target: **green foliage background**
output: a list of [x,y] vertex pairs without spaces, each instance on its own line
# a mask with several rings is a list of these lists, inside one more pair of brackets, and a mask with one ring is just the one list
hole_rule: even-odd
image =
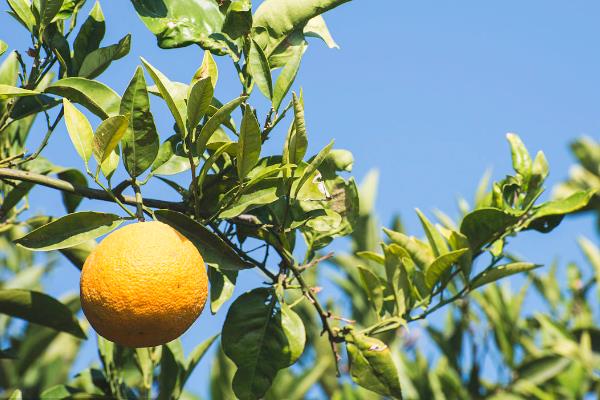
[[[600,274],[600,250],[588,239],[579,240],[590,266],[567,265],[568,281],[556,282],[556,265],[549,269],[511,254],[508,243],[524,231],[552,232],[568,214],[597,211],[600,180],[600,145],[589,138],[574,142],[573,151],[580,164],[568,181],[556,188],[554,200],[539,202],[549,170],[544,152],[530,153],[517,135],[507,134],[513,171],[498,183],[484,178],[475,194],[472,208],[461,201],[458,221],[439,211],[434,218],[416,210],[423,230],[407,233],[397,219],[381,232],[373,206],[378,184],[371,175],[358,187],[350,175],[354,157],[347,151],[335,148],[333,140],[316,154],[309,155],[303,94],[295,79],[310,36],[320,38],[330,47],[336,46],[322,15],[346,1],[324,0],[267,0],[253,8],[249,1],[177,0],[131,1],[138,15],[163,49],[196,45],[205,50],[203,60],[186,84],[172,80],[143,58],[122,94],[101,83],[101,73],[130,51],[130,35],[103,48],[102,39],[107,28],[99,2],[77,22],[83,1],[9,0],[10,14],[33,40],[28,59],[2,41],[3,62],[0,68],[0,165],[2,264],[6,278],[0,290],[2,340],[0,386],[10,398],[194,398],[185,389],[185,382],[211,345],[220,346],[212,365],[211,398],[304,398],[314,387],[333,399],[376,398],[579,398],[600,391],[597,372],[600,338],[593,306]],[[76,297],[56,299],[42,293],[40,283],[60,252],[79,269],[97,239],[127,222],[150,218],[169,223],[193,241],[209,265],[211,313],[232,300],[220,336],[210,338],[185,355],[179,340],[157,348],[129,349],[98,338],[100,363],[70,376],[71,365],[90,327],[76,316],[81,305]],[[27,216],[30,189],[36,184],[62,191],[66,214],[62,216]],[[63,168],[44,158],[42,152],[63,120],[82,165]],[[443,331],[425,324],[427,334],[440,351],[435,361],[428,360],[415,346],[410,327],[444,306],[448,321]],[[348,304],[327,302],[319,295],[322,266],[327,263],[338,271],[334,281]],[[265,284],[231,300],[238,273],[254,267],[264,275]],[[161,98],[173,118],[172,132],[159,134],[150,105],[150,96]],[[237,98],[218,100],[213,93],[222,79],[239,79],[240,93]],[[82,197],[114,203],[118,214],[78,210]],[[46,119],[47,133],[37,148],[27,140],[35,116]],[[531,313],[522,308],[524,298],[532,290],[547,303],[547,313]],[[350,236],[353,246],[349,254],[327,254],[327,246],[338,237]],[[164,183],[173,193],[165,198],[144,197],[145,184]],[[214,57],[230,58],[238,76],[220,77]],[[527,283],[516,291],[498,281],[517,273],[527,277]],[[482,361],[489,353],[500,371],[494,381],[484,375]],[[253,90],[269,100],[270,108],[253,107]],[[264,142],[277,140],[282,151],[265,155]],[[112,178],[118,168],[130,177],[117,183]],[[171,178],[187,173],[189,182],[182,186]],[[31,252],[50,252],[36,259]]]

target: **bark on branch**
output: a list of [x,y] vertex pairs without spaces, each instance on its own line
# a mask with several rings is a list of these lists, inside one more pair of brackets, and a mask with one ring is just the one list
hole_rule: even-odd
[[[34,183],[43,186],[78,195],[90,199],[114,202],[109,194],[102,190],[76,185],[66,181],[44,175],[31,172],[6,168],[0,168],[0,179],[9,179]],[[168,209],[176,211],[185,212],[187,208],[183,202],[173,202],[147,198],[149,199],[144,199],[144,205],[152,208],[163,209]],[[119,194],[116,197],[125,204],[136,205],[136,197]]]

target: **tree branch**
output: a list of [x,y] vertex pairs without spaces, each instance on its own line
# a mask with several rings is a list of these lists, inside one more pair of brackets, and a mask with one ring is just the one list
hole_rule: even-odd
[[[113,202],[113,199],[105,191],[72,184],[66,181],[35,173],[31,172],[6,168],[0,168],[0,179],[10,179],[29,182],[55,189],[68,193],[75,194],[90,199]],[[181,202],[173,202],[154,199],[144,199],[145,205],[152,208],[167,209],[176,211],[185,212],[186,208],[185,204]],[[119,200],[126,204],[133,205],[137,204],[135,197],[123,195],[118,195]]]

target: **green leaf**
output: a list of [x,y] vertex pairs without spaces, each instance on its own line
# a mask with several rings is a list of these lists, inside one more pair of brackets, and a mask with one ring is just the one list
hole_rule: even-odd
[[107,178],[105,179],[110,180],[112,176],[118,167],[120,159],[119,147],[115,147],[115,148],[106,159],[102,163],[100,167],[102,174]]
[[67,98],[63,98],[64,115],[66,127],[71,140],[78,154],[82,158],[86,165],[91,157],[94,134],[90,123],[83,113],[78,110]]
[[434,257],[430,247],[413,237],[410,237],[400,232],[398,232],[385,228],[382,229],[391,240],[405,249],[417,265],[423,270],[433,262]]
[[500,209],[494,208],[481,208],[471,212],[464,217],[461,223],[460,232],[468,237],[471,249],[476,250],[480,249],[483,245],[492,241],[501,235],[509,227],[513,225],[518,221],[517,217],[506,213]]
[[515,369],[515,375],[519,378],[510,384],[518,391],[524,386],[524,383],[535,385],[541,385],[563,372],[573,361],[560,355],[550,354],[548,355],[544,355],[538,358],[530,359],[524,362]]
[[541,266],[536,264],[521,262],[516,262],[498,266],[479,275],[471,282],[471,290],[473,290],[511,275],[532,270]]
[[446,242],[443,237],[435,227],[426,217],[419,209],[415,209],[420,220],[427,237],[432,249],[434,256],[438,257],[448,252],[448,248]]
[[183,152],[177,147],[181,140],[178,135],[173,135],[164,141],[159,148],[158,153],[151,167],[151,170],[154,175],[173,175],[190,169],[190,165],[188,157],[184,156]]
[[210,156],[203,164],[198,175],[197,181],[198,189],[198,194],[199,198],[202,198],[204,194],[203,191],[203,185],[206,177],[216,161],[225,153],[226,153],[232,149],[236,149],[236,154],[238,146],[237,143],[231,142],[226,142],[213,152]]
[[205,48],[211,44],[209,37],[212,34],[220,31],[224,21],[224,16],[220,11],[217,2],[209,0],[132,0],[135,9],[141,19],[148,29],[157,36],[159,48],[173,48],[182,47],[196,43]]
[[17,97],[32,96],[40,94],[40,92],[32,90],[24,89],[10,85],[0,84],[0,100],[5,100],[11,98]]
[[328,155],[334,143],[333,140],[327,145],[313,158],[305,169],[301,177],[300,178],[295,191],[294,196],[296,198],[302,187],[318,168]]
[[77,77],[63,78],[47,87],[45,92],[68,98],[69,100],[80,104],[102,119],[106,119],[110,116],[118,115],[121,98],[114,90],[97,81]]
[[231,1],[227,10],[225,20],[221,31],[226,34],[232,39],[236,39],[249,33],[252,26],[252,6],[250,0],[235,0]]
[[[593,268],[595,277],[597,282],[600,282],[600,250],[593,242],[583,236],[578,238],[578,244],[580,248],[584,254],[588,262]],[[600,285],[597,284],[597,289],[600,293]]]
[[78,245],[106,234],[118,227],[123,221],[118,215],[87,211],[72,213],[57,219],[32,231],[15,241],[16,244],[33,251],[47,251],[67,248]]
[[5,215],[19,203],[29,192],[33,188],[34,184],[30,182],[21,182],[12,187],[2,200],[2,203],[0,207],[0,215]]
[[12,393],[8,399],[9,400],[22,400],[22,394],[21,390],[17,389],[16,390],[12,392]]
[[237,278],[237,271],[220,270],[212,267],[208,269],[208,276],[210,283],[210,308],[212,314],[216,314],[223,304],[229,300],[233,294]]
[[588,205],[589,202],[596,192],[596,190],[589,190],[585,191],[579,191],[566,198],[558,200],[554,200],[544,203],[538,207],[534,208],[535,219],[553,215],[562,215],[572,213],[581,209]]
[[97,129],[94,136],[93,145],[93,153],[98,163],[101,164],[105,161],[118,145],[126,131],[128,127],[129,121],[127,117],[120,115],[116,116],[110,117],[103,121]]
[[334,40],[327,26],[323,17],[320,15],[309,20],[303,30],[304,35],[319,38],[330,48],[335,48],[339,49],[338,44]]
[[116,44],[94,50],[88,54],[86,56],[82,62],[78,72],[78,75],[82,77],[91,79],[97,77],[108,68],[113,61],[120,59],[129,53],[131,45],[131,35],[129,33]]
[[293,52],[290,58],[286,63],[279,75],[276,81],[272,99],[273,108],[278,111],[281,105],[281,103],[289,91],[295,79],[299,69],[302,56],[307,46],[304,45],[293,47]]
[[263,51],[253,39],[250,44],[250,48],[248,64],[248,69],[256,84],[260,91],[269,99],[273,99],[273,87],[269,63]]
[[91,252],[97,245],[95,240],[91,239],[87,241],[77,245],[59,250],[75,267],[81,270],[87,258]]
[[32,11],[31,3],[27,0],[8,0],[8,4],[12,11],[17,16],[19,20],[28,30],[28,31],[33,33],[36,23],[36,19]]
[[238,367],[233,382],[233,389],[238,398],[242,400],[259,398],[263,396],[271,384],[278,370],[291,366],[301,355],[304,349],[306,338],[306,334],[303,323],[299,316],[286,305],[279,302],[273,291],[266,288],[258,288],[241,295],[230,307],[222,330],[222,346],[225,353]]
[[196,144],[197,154],[203,154],[206,149],[206,145],[214,132],[218,129],[220,125],[225,123],[229,118],[232,112],[247,99],[247,96],[241,96],[227,103],[218,109],[208,120],[202,128],[198,136]]
[[227,219],[235,217],[243,213],[264,205],[270,204],[274,202],[279,198],[278,189],[281,180],[277,178],[266,178],[255,184],[251,181],[246,185],[242,194],[238,197],[236,201],[219,214],[219,218]]
[[346,342],[349,360],[351,377],[354,382],[363,387],[384,396],[391,396],[402,399],[402,395],[400,386],[398,373],[388,346],[380,340],[353,332],[346,336]]
[[191,374],[197,365],[206,354],[208,350],[215,341],[220,335],[214,335],[203,342],[197,345],[192,351],[187,359],[185,363],[185,371],[183,375],[182,382],[182,386],[184,385]]
[[196,71],[192,80],[193,83],[202,79],[206,78],[210,78],[212,83],[212,87],[216,88],[218,80],[218,68],[216,63],[210,51],[205,51],[203,57],[201,65],[197,71]]
[[432,289],[439,280],[444,273],[454,264],[458,262],[462,255],[469,251],[469,249],[458,249],[460,250],[451,251],[440,256],[436,258],[430,266],[426,269],[425,274],[425,281],[428,288]]
[[237,150],[237,159],[236,157],[238,176],[242,182],[248,173],[257,163],[260,157],[261,145],[261,132],[259,123],[251,107],[246,104],[244,110],[242,122],[240,128],[240,132]]
[[53,20],[56,16],[60,10],[63,4],[63,0],[39,0],[40,28],[43,31]]
[[512,157],[513,169],[518,173],[527,179],[531,175],[532,161],[528,151],[518,135],[509,132],[506,136],[510,144]]
[[[183,367],[177,358],[177,354],[181,348],[181,344],[179,340],[177,340],[167,344],[162,347],[162,352],[160,362],[160,374],[158,377],[158,382],[159,392],[157,400],[169,400],[178,398],[182,387],[181,378],[183,371]],[[140,349],[143,351],[147,351],[147,349]]]
[[260,4],[254,15],[253,24],[253,37],[264,50],[266,55],[270,56],[281,43],[296,30],[301,29],[313,18],[350,0],[307,0],[300,2],[293,0],[266,0]]
[[229,400],[235,398],[231,385],[236,367],[234,363],[226,356],[222,350],[221,345],[219,345],[210,368],[210,396],[211,400]]
[[[77,186],[83,187],[87,187],[87,180],[84,174],[79,170],[74,168],[70,168],[62,171],[57,174],[58,178],[65,181]],[[63,192],[62,195],[63,203],[68,214],[75,212],[77,208],[82,201],[83,197],[72,193]]]
[[84,23],[82,25],[74,41],[73,48],[74,53],[73,60],[78,70],[87,55],[99,48],[101,41],[105,34],[105,20],[99,1],[97,0]]
[[39,292],[20,289],[0,289],[0,313],[6,314],[18,318],[23,319],[29,322],[45,326],[59,331],[66,332],[82,339],[86,339],[86,335],[81,328],[76,318],[66,305],[47,295]]
[[5,53],[8,48],[8,47],[7,43],[1,40],[0,41],[0,56]]
[[384,256],[378,253],[371,251],[358,251],[355,255],[365,260],[371,261],[384,266],[385,260]]
[[293,125],[289,131],[284,145],[283,158],[283,162],[298,165],[304,158],[308,146],[308,142],[304,116],[304,110],[301,101],[298,100],[295,93],[293,93],[294,117],[294,121]]
[[185,138],[187,132],[185,123],[186,119],[186,105],[184,99],[179,99],[176,95],[177,90],[174,84],[163,74],[149,63],[142,57],[142,62],[158,88],[161,95],[167,104],[183,137]]
[[187,105],[187,123],[188,131],[191,132],[196,128],[200,121],[206,114],[211,104],[214,94],[214,88],[210,77],[205,77],[194,83],[190,90]]
[[384,298],[384,287],[378,276],[373,272],[369,269],[359,266],[358,269],[363,286],[366,291],[370,303],[373,308],[377,314],[381,314],[383,306]]
[[167,210],[157,210],[155,213],[156,218],[160,221],[170,225],[177,230],[194,243],[200,252],[205,262],[221,270],[231,270],[235,271],[252,267],[249,264],[242,260],[236,252],[218,236],[199,223],[193,220],[184,214],[175,211]]
[[141,67],[138,66],[134,75],[123,95],[120,108],[120,114],[129,116],[128,128],[122,139],[122,154],[125,167],[130,176],[135,179],[151,166],[158,153],[159,147],[159,139],[152,113],[150,111],[150,103],[143,71]]

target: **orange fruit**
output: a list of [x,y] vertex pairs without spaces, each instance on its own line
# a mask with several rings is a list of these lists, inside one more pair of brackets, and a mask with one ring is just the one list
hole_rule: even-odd
[[186,331],[202,312],[207,296],[207,275],[203,259],[193,243],[167,224],[152,221],[130,224],[111,233],[90,253],[82,269],[80,282],[81,302],[84,313],[92,326],[101,336],[122,345],[132,347],[147,347],[161,345],[178,337]]

